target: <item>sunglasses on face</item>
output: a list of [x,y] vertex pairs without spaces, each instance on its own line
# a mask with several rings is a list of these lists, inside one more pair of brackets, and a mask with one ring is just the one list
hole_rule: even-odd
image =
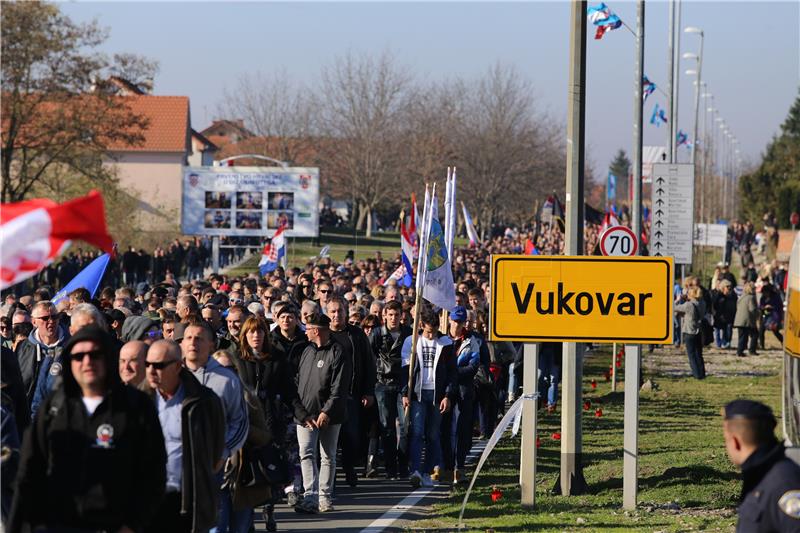
[[330,289],[321,289],[317,292],[323,293],[327,293],[331,292]]
[[33,318],[48,322],[52,321],[56,321],[56,316],[52,315],[45,315]]
[[146,361],[145,364],[146,367],[152,367],[157,370],[162,370],[167,367],[174,363],[176,363],[179,361],[174,360],[172,361],[166,361],[158,362]]
[[158,330],[152,330],[154,331],[149,331],[145,334],[148,338],[153,339],[157,339],[162,337],[162,332]]
[[86,355],[93,361],[100,360],[103,356],[102,351],[98,350],[91,350],[93,351],[78,352],[74,352],[70,354],[70,359],[73,361],[82,361]]

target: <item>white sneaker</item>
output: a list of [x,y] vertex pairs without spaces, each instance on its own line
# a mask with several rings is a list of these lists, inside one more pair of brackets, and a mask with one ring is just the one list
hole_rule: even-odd
[[422,482],[422,476],[418,471],[414,471],[409,477],[409,481],[412,487],[416,489],[417,488],[419,488]]
[[318,509],[320,513],[329,512],[331,512],[335,510],[333,505],[331,501],[322,499],[320,499]]
[[429,474],[424,474],[422,477],[421,486],[425,488],[430,488],[434,487],[434,484]]

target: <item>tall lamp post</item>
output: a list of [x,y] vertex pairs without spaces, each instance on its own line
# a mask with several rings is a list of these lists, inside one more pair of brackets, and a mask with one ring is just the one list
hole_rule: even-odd
[[699,53],[695,54],[688,52],[682,55],[683,59],[693,59],[697,61],[697,78],[695,86],[695,100],[694,123],[693,145],[691,153],[691,161],[695,166],[695,173],[697,173],[696,160],[698,132],[699,118],[699,107],[701,90],[702,74],[702,63],[703,53],[704,33],[702,29],[692,26],[684,28],[684,33],[691,34],[697,34],[700,38],[700,44]]

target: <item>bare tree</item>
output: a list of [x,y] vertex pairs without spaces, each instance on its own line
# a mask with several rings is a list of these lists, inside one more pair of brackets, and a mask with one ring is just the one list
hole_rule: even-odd
[[371,235],[372,212],[383,201],[397,196],[395,186],[400,176],[402,159],[400,146],[403,120],[407,107],[411,84],[409,76],[405,70],[397,66],[391,54],[385,52],[376,58],[349,54],[335,61],[332,66],[323,70],[321,85],[316,93],[318,129],[321,137],[317,148],[330,169],[326,174],[335,194],[352,198],[359,210],[357,227],[361,228],[366,222],[367,236]]
[[558,130],[545,115],[537,114],[534,104],[532,85],[520,77],[514,69],[497,64],[490,68],[484,77],[474,82],[456,81],[447,90],[454,107],[455,116],[450,128],[451,144],[455,148],[460,180],[459,189],[467,193],[464,197],[485,229],[499,221],[524,220],[533,214],[535,201],[540,195],[549,193],[553,179],[563,176],[563,149],[556,143]]
[[313,102],[307,89],[292,81],[284,69],[274,73],[266,74],[262,73],[246,74],[240,77],[234,89],[230,91],[226,89],[218,112],[219,116],[243,119],[248,128],[260,138],[257,142],[263,144],[263,155],[274,157],[291,164],[311,164],[312,133],[311,128],[313,112]]

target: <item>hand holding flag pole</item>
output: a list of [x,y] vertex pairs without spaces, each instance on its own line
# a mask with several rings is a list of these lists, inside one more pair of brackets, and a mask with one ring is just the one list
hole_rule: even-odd
[[[433,202],[429,195],[428,185],[426,183],[425,198],[425,202],[423,212],[423,219],[421,225],[422,229],[419,246],[419,256],[417,266],[417,276],[411,349],[409,360],[408,393],[408,402],[404,407],[404,415],[408,425],[410,414],[410,407],[414,391],[414,369],[417,356],[416,354],[419,331],[420,310],[422,302],[422,293],[424,288],[425,274],[427,268],[426,261],[429,236],[430,222]],[[435,198],[435,192],[436,186],[434,182],[431,196]]]

